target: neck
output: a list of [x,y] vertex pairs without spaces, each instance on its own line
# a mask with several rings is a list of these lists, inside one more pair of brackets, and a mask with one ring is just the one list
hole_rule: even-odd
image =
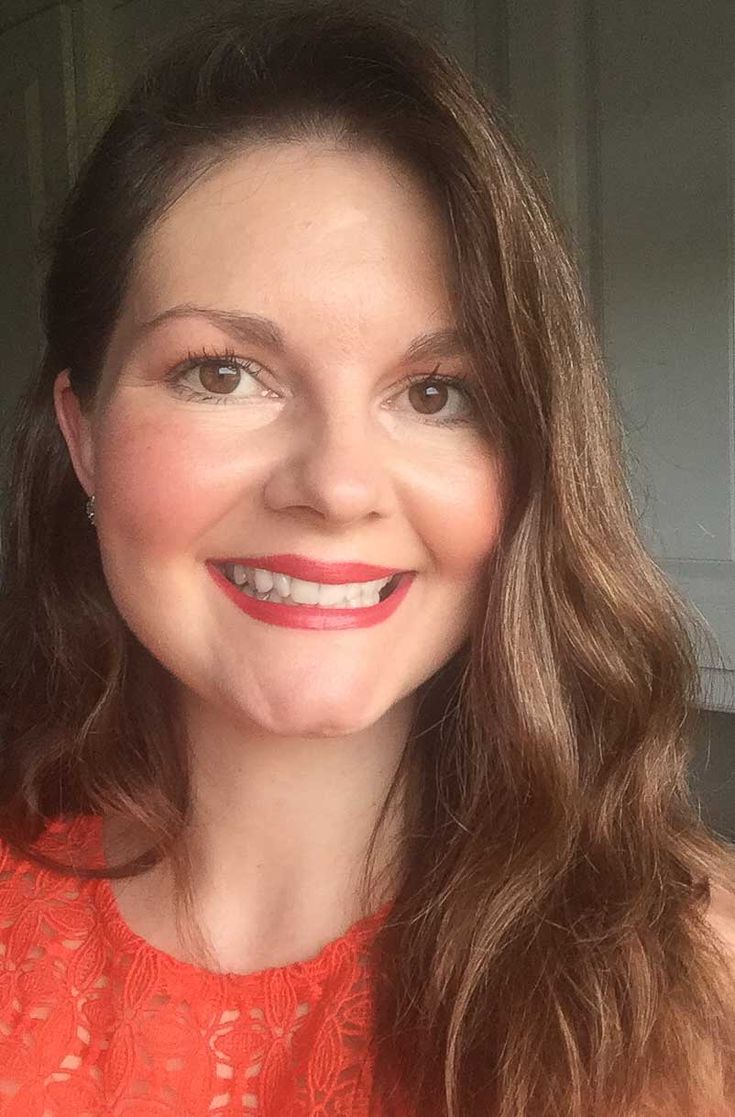
[[[406,743],[413,713],[413,698],[394,706],[378,724],[346,737],[286,739],[241,730],[195,701],[186,705],[191,761],[192,797],[191,823],[186,836],[190,861],[193,911],[219,965],[226,971],[247,972],[309,958],[367,914],[360,893],[361,876],[370,839]],[[140,935],[179,956],[171,904],[163,904],[163,896],[172,896],[171,876],[163,865],[140,881],[140,908],[147,905],[148,915],[135,911],[128,884],[125,888],[129,910],[119,901],[122,914]],[[403,800],[399,794],[376,843],[373,863],[382,888],[369,907],[374,910],[390,898],[394,878],[389,864],[402,830]]]

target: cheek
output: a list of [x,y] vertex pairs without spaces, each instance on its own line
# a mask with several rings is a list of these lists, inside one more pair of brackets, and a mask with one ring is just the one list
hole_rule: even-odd
[[199,433],[196,439],[191,438],[189,428],[168,416],[165,421],[141,420],[140,416],[118,411],[101,432],[100,449],[96,456],[96,487],[103,524],[106,510],[110,511],[106,521],[111,531],[124,539],[153,546],[158,542],[169,547],[178,539],[194,536],[211,517],[216,496],[222,490],[214,475],[221,470],[222,449],[212,431],[211,439]]
[[[141,415],[142,408],[133,401],[119,403],[102,426],[96,452],[96,485],[101,531],[115,537],[115,545],[174,551],[182,542],[194,540],[233,505],[242,502],[249,480],[243,474],[240,431],[235,427],[233,440],[222,415],[213,414],[211,422],[190,423],[185,411]],[[479,575],[499,536],[503,513],[503,472],[498,459],[472,436],[464,443],[445,444],[434,453],[404,451],[394,476],[398,499],[439,569],[459,582]],[[263,484],[265,466],[259,454],[252,454],[252,485]],[[236,455],[239,463],[234,475],[231,462]]]
[[431,524],[427,523],[426,538],[430,540],[438,566],[459,580],[476,578],[483,570],[487,559],[494,549],[502,526],[504,510],[504,485],[501,464],[485,455],[477,455],[461,464],[455,463],[444,470],[433,473],[431,490],[426,494],[425,508],[430,510]]

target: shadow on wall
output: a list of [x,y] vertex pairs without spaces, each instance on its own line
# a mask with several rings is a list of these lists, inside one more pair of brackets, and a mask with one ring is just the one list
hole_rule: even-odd
[[701,805],[702,816],[707,823],[731,841],[735,841],[735,713],[703,711],[697,715],[699,726],[696,735],[698,743],[691,770],[691,786]]

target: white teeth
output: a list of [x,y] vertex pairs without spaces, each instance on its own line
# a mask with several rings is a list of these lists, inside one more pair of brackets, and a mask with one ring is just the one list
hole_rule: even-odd
[[273,588],[274,582],[273,574],[269,571],[255,568],[254,575],[255,588],[260,593],[268,592]]
[[329,606],[340,605],[344,602],[345,594],[345,587],[337,585],[320,584],[318,588],[319,596],[318,604],[321,606]]
[[236,585],[242,586],[247,581],[247,569],[245,566],[238,564],[234,564],[232,568],[232,578]]
[[339,585],[315,583],[258,568],[250,568],[240,564],[227,564],[225,572],[229,579],[238,586],[276,603],[315,605],[322,607],[348,607],[352,608],[367,607],[378,604],[380,592],[393,576],[364,583],[352,583]]
[[[299,604],[311,605],[315,605],[319,603],[320,586],[316,583],[309,582],[293,577],[290,580],[290,595],[293,601]],[[284,596],[283,592],[279,589],[280,596]],[[276,575],[276,578],[284,576]]]
[[288,576],[278,573],[273,574],[275,592],[282,598],[289,596],[291,588],[291,580]]
[[379,603],[379,591],[372,588],[370,584],[364,584],[361,589],[361,606],[371,606]]

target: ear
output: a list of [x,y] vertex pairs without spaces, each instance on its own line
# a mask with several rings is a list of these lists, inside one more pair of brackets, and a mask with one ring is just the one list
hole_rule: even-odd
[[57,375],[54,385],[54,405],[58,424],[66,442],[73,467],[80,483],[87,494],[91,495],[95,491],[94,474],[94,457],[90,422],[81,409],[79,401],[70,384],[69,370],[67,369]]

